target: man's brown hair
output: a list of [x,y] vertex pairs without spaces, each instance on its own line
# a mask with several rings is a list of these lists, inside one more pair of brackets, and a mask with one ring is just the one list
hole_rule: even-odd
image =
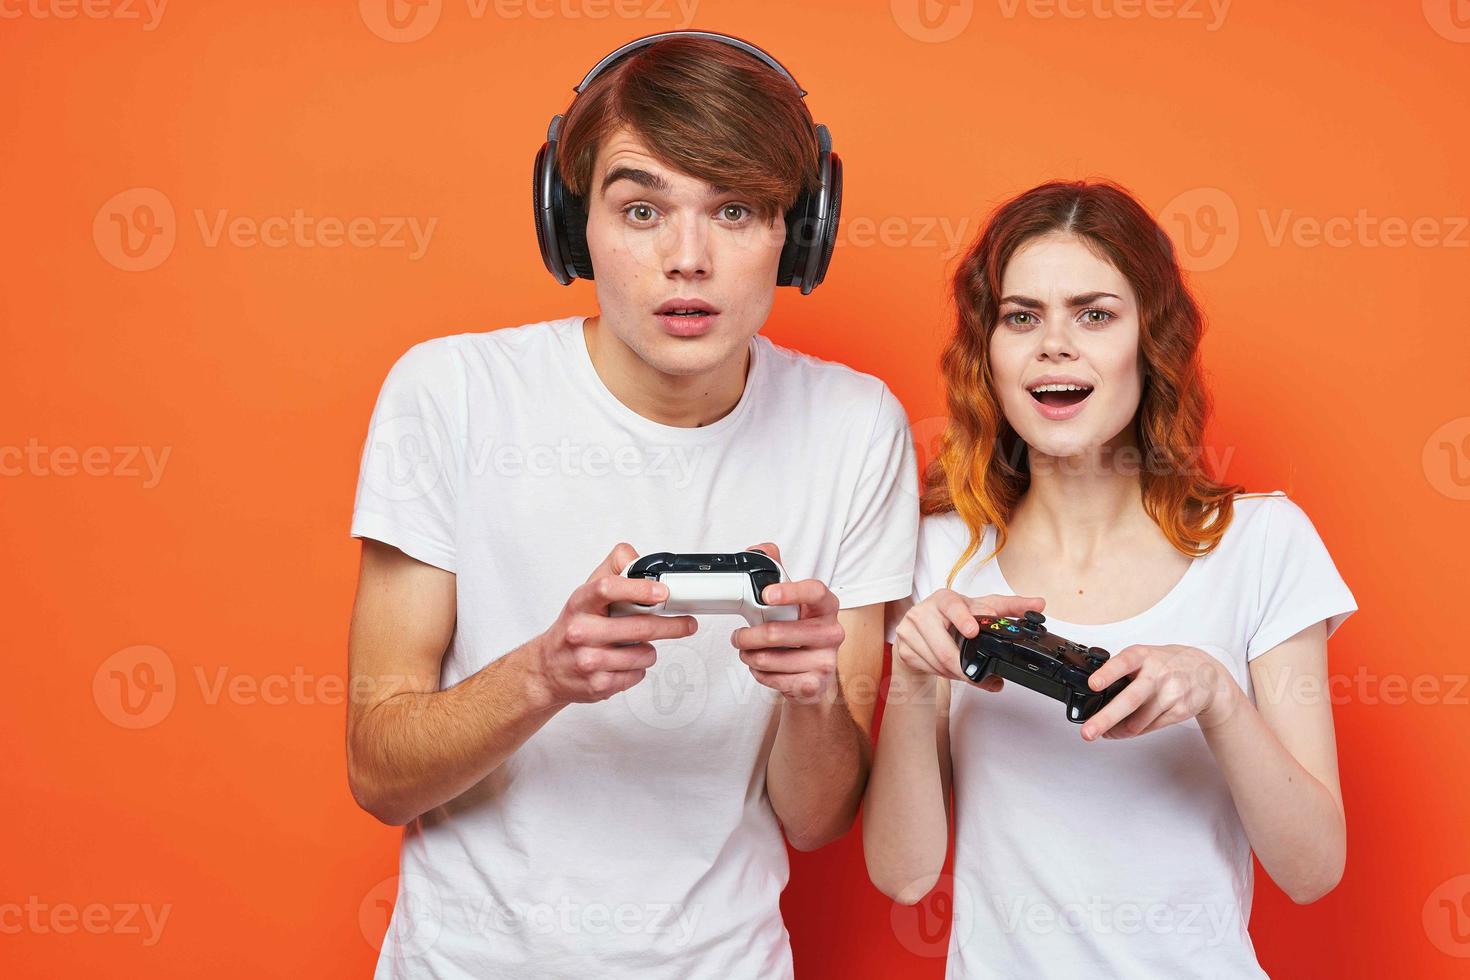
[[819,185],[818,149],[813,120],[797,88],[786,78],[755,57],[723,42],[697,37],[670,37],[635,51],[595,78],[575,100],[562,123],[557,162],[564,184],[574,193],[589,200],[598,144],[619,125],[627,125],[661,163],[713,186],[740,192],[759,216],[768,222],[789,209],[803,190],[815,191]]

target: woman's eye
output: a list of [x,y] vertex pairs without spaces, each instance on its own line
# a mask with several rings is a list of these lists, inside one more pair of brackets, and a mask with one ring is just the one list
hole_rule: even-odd
[[1035,315],[1028,312],[1020,311],[1007,314],[1004,319],[1006,323],[1015,326],[1030,326],[1036,324]]
[[655,215],[654,211],[650,206],[644,205],[633,205],[625,209],[624,213],[638,223],[647,223],[652,220]]
[[737,204],[730,204],[724,206],[721,210],[722,216],[727,220],[734,222],[740,221],[750,213],[749,209],[743,205]]
[[1084,322],[1091,324],[1101,324],[1109,322],[1115,316],[1112,312],[1099,309],[1087,309],[1082,314]]

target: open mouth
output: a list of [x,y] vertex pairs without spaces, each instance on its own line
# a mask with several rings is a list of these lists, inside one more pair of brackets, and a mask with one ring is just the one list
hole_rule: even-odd
[[1091,386],[1073,383],[1048,383],[1027,388],[1033,398],[1043,405],[1052,408],[1069,408],[1080,404],[1094,391]]

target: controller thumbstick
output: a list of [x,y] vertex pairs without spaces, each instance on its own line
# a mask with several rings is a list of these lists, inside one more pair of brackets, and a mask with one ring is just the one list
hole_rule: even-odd
[[1099,667],[1109,660],[1110,655],[1107,651],[1099,647],[1090,647],[1085,655],[1088,663],[1095,667]]
[[1032,610],[1028,610],[1024,613],[1023,617],[1026,622],[1034,626],[1038,626],[1045,622],[1045,616],[1039,612]]

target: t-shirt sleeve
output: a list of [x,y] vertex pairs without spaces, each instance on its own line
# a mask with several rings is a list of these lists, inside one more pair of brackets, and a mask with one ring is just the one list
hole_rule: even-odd
[[881,385],[874,427],[850,504],[830,586],[841,608],[852,608],[883,602],[909,594],[911,589],[918,525],[918,494],[915,452],[906,413],[886,385]]
[[888,603],[885,612],[885,642],[892,644],[896,637],[896,628],[904,616],[918,603],[934,592],[939,586],[934,583],[933,563],[935,550],[933,541],[935,526],[934,517],[926,517],[921,520],[918,536],[915,564],[910,593]]
[[1358,607],[1310,519],[1296,503],[1283,496],[1270,501],[1260,542],[1261,558],[1256,624],[1247,645],[1247,660],[1255,659],[1309,626],[1325,620],[1329,637]]
[[396,361],[380,389],[363,448],[351,524],[351,536],[382,541],[418,560],[454,572],[456,556],[456,496],[465,418],[463,361],[451,338],[440,338],[414,345]]

